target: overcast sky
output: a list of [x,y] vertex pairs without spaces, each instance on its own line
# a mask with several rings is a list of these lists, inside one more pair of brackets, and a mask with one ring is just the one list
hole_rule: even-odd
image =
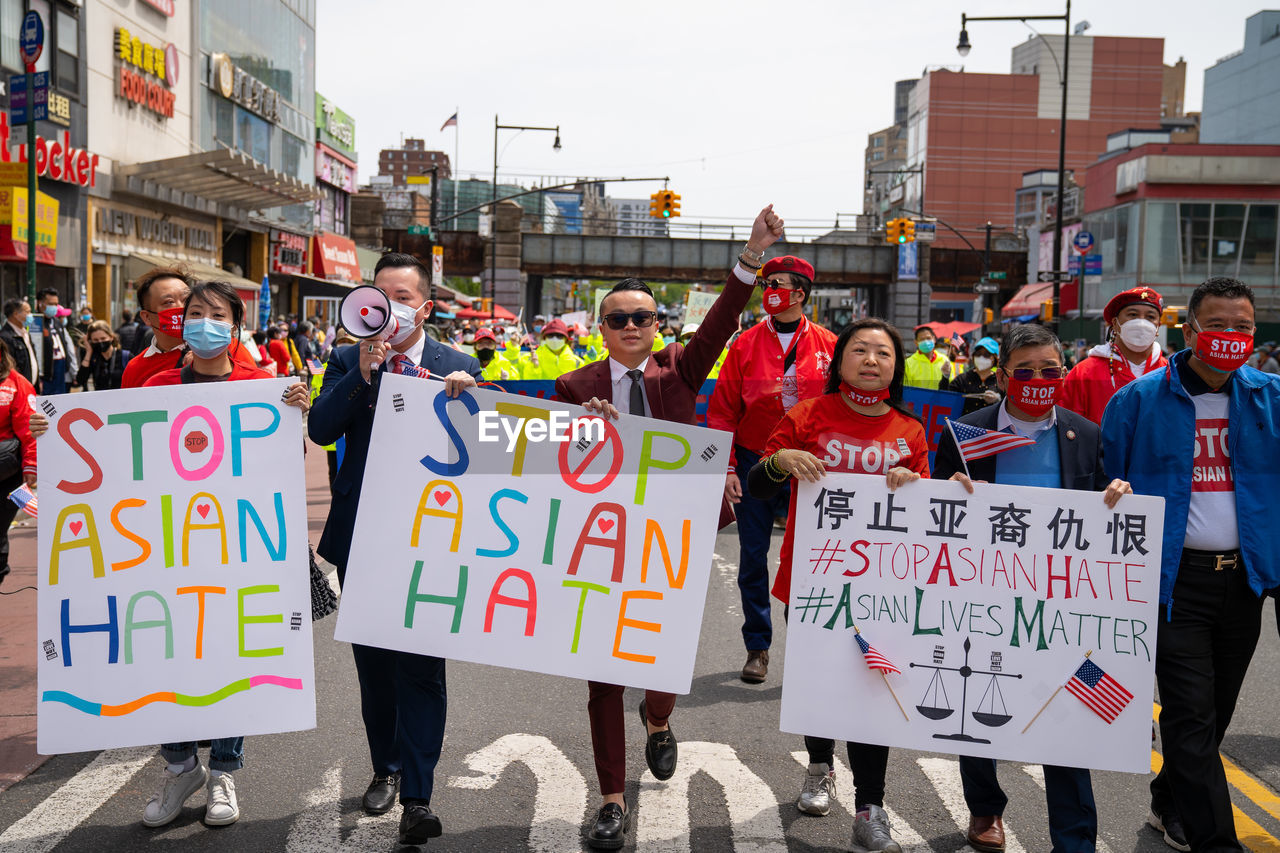
[[[768,201],[796,225],[861,212],[866,135],[892,123],[892,84],[937,65],[961,66],[955,48],[961,15],[1062,14],[1062,3],[1027,0],[975,0],[971,2],[831,0],[632,2],[628,0],[319,0],[317,15],[317,90],[355,118],[361,183],[377,171],[377,153],[411,135],[454,156],[455,132],[439,126],[459,109],[457,175],[487,177],[492,169],[494,115],[504,124],[561,126],[563,151],[552,152],[552,134],[501,132],[499,173],[532,185],[537,176],[670,177],[670,186],[682,195],[685,220],[748,220]],[[1245,18],[1263,8],[1256,0],[1076,0],[1071,21],[1090,21],[1089,35],[1164,37],[1166,63],[1187,59],[1187,110],[1200,109],[1205,68],[1242,47]],[[972,51],[963,64],[970,72],[1009,73],[1011,48],[1031,35],[1019,22],[971,24]],[[648,197],[661,183],[610,184],[611,197]],[[1032,22],[1046,32],[1062,33],[1062,23]]]

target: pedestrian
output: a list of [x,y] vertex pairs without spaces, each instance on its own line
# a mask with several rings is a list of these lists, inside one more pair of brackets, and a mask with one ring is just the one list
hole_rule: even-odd
[[[950,430],[943,431],[935,462],[934,479],[957,479],[973,494],[972,480],[1022,486],[1100,491],[1107,506],[1114,509],[1122,495],[1131,492],[1128,482],[1108,479],[1103,469],[1101,434],[1098,426],[1079,414],[1055,404],[1066,374],[1060,341],[1047,327],[1030,324],[1013,327],[1000,346],[998,382],[1004,401],[959,418],[959,422],[991,431],[1010,431],[1036,443],[968,462],[969,476]],[[1088,769],[1044,765],[1043,770],[1052,853],[1094,853],[1097,835],[1097,812]],[[981,853],[1004,853],[1005,835],[1002,818],[1009,799],[999,784],[995,759],[959,756],[960,775],[970,818],[966,836],[970,846]]]
[[480,327],[473,335],[473,345],[475,356],[481,365],[483,378],[490,382],[511,380],[518,379],[519,375],[517,368],[504,357],[497,349],[497,337],[489,327]]
[[[24,483],[30,488],[35,488],[37,481],[37,454],[35,438],[43,429],[33,434],[33,411],[31,401],[36,391],[23,375],[16,370],[6,342],[0,340],[0,414],[0,584],[9,573],[9,530],[18,510],[18,505],[6,497]],[[44,415],[35,415],[42,420]]]
[[999,386],[996,368],[999,345],[992,337],[984,337],[975,344],[969,367],[949,384],[949,390],[965,395],[963,414],[969,414],[1001,401],[1002,395]]
[[729,349],[707,409],[707,426],[734,434],[725,486],[726,499],[734,506],[740,552],[737,580],[743,608],[742,637],[748,655],[740,676],[747,683],[763,683],[767,678],[772,631],[768,562],[774,519],[786,514],[791,491],[785,486],[768,500],[757,499],[742,490],[749,472],[759,461],[769,438],[780,419],[800,401],[822,395],[827,382],[836,335],[803,316],[815,276],[812,264],[798,257],[787,256],[773,258],[762,268],[763,288],[762,304],[769,318],[741,335]]
[[[193,357],[190,363],[156,373],[146,380],[145,387],[154,387],[270,378],[270,373],[234,360],[229,353],[243,321],[244,304],[232,285],[221,280],[197,283],[190,288],[183,305],[182,336]],[[243,736],[212,738],[207,770],[200,764],[195,741],[163,744],[160,749],[165,762],[158,788],[146,804],[142,822],[146,827],[166,826],[177,817],[187,799],[202,787],[207,788],[207,802],[204,823],[209,826],[224,826],[236,822],[240,815],[233,774],[244,765]],[[284,402],[306,412],[309,406],[306,385],[297,382],[287,390]]]
[[[904,347],[896,328],[877,318],[865,318],[846,326],[834,344],[831,369],[822,395],[799,402],[782,417],[767,441],[762,458],[748,474],[748,489],[758,500],[769,500],[795,478],[815,483],[828,471],[882,475],[891,489],[929,475],[928,445],[922,423],[901,401],[905,372]],[[851,849],[857,853],[901,853],[883,809],[889,747],[849,741],[846,748],[854,778],[854,818]],[[836,792],[833,739],[805,735],[808,764],[796,806],[802,813],[817,816],[827,815]],[[795,527],[789,522],[784,536],[779,567],[772,591],[775,598],[787,604],[790,598]],[[796,490],[791,489],[790,518],[795,518]]]
[[[763,252],[783,234],[783,221],[768,205],[757,215],[746,245],[725,286],[687,347],[674,342],[656,353],[651,350],[658,327],[658,305],[650,288],[637,278],[618,281],[601,302],[599,318],[610,357],[559,377],[555,391],[563,402],[581,404],[590,411],[615,419],[620,413],[690,424],[696,423],[696,400],[706,376],[736,328],[737,318],[752,295]],[[624,846],[633,813],[625,803],[626,759],[622,686],[590,681],[588,708],[596,770],[603,804],[585,834],[589,847],[611,850]],[[666,781],[674,774],[678,757],[677,742],[668,722],[676,701],[674,694],[648,690],[638,709],[646,732],[645,761],[656,779]],[[728,522],[727,510],[722,506],[722,525]]]
[[904,385],[932,390],[947,390],[951,373],[950,361],[936,350],[937,345],[936,334],[929,324],[921,324],[914,329],[916,351],[905,361],[906,375]]
[[94,321],[88,326],[83,349],[83,353],[75,383],[84,389],[89,390],[88,382],[92,378],[94,390],[114,390],[122,387],[123,375],[127,364],[133,354],[121,349],[119,339],[106,321]]
[[129,344],[137,331],[137,326],[136,319],[132,311],[125,309],[121,313],[121,325],[115,329],[115,333],[122,346]]
[[[328,446],[345,437],[344,459],[335,479],[330,510],[317,552],[336,567],[340,585],[345,580],[375,413],[378,378],[397,363],[420,366],[445,379],[446,394],[455,398],[465,387],[474,387],[481,374],[479,362],[427,337],[422,326],[432,309],[429,272],[410,254],[390,252],[381,256],[375,268],[374,285],[383,291],[399,324],[398,333],[387,341],[372,339],[336,349],[327,363],[322,388],[308,422],[309,437],[318,445]],[[374,776],[361,801],[365,813],[382,814],[393,808],[398,793],[403,809],[398,829],[401,844],[423,844],[442,833],[442,821],[430,808],[435,772],[443,742],[446,713],[445,660],[436,657],[355,644],[351,645],[360,687],[361,708]],[[358,571],[377,571],[378,565],[357,564]]]
[[1160,294],[1149,287],[1137,287],[1121,292],[1109,300],[1103,311],[1108,340],[1090,350],[1087,357],[1070,370],[1063,385],[1060,406],[1083,415],[1095,423],[1100,424],[1107,404],[1119,389],[1135,379],[1165,366],[1167,362],[1157,341],[1158,325],[1164,303]]
[[1280,460],[1280,380],[1246,366],[1256,328],[1254,292],[1235,278],[1211,277],[1190,296],[1183,332],[1187,345],[1151,378],[1131,383],[1117,391],[1103,415],[1102,432],[1108,473],[1131,481],[1136,493],[1163,496],[1165,508],[1155,672],[1162,706],[1159,720],[1165,763],[1152,784],[1149,823],[1175,848],[1202,851],[1239,851],[1229,790],[1219,751],[1260,633],[1263,593],[1280,585],[1280,539],[1269,519]]
[[3,304],[3,312],[6,320],[0,328],[0,339],[7,345],[9,353],[14,362],[14,369],[35,388],[39,388],[39,358],[32,341],[29,327],[31,323],[30,317],[31,311],[29,303],[19,299],[10,299]]
[[40,358],[41,391],[43,395],[66,394],[69,385],[74,379],[74,373],[68,376],[69,371],[74,371],[74,355],[76,348],[59,314],[59,296],[56,289],[46,288],[39,293],[37,301],[40,327],[38,331],[41,343],[37,352]]
[[574,354],[568,344],[568,328],[560,318],[554,318],[543,326],[539,335],[540,343],[534,351],[527,356],[522,357],[519,364],[521,378],[527,380],[553,380],[582,366],[583,361]]

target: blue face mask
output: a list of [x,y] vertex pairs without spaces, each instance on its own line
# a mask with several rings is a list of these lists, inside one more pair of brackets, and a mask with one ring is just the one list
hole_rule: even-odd
[[922,341],[917,342],[917,350],[924,354],[928,355],[935,349],[935,340],[927,339]]
[[663,337],[664,344],[670,344],[676,341],[674,336],[667,335]]
[[58,306],[49,304],[46,304],[43,309],[44,317],[53,318],[56,316],[58,310]]
[[195,355],[204,358],[214,358],[224,353],[232,341],[233,324],[209,318],[200,318],[186,321],[183,327],[183,339]]

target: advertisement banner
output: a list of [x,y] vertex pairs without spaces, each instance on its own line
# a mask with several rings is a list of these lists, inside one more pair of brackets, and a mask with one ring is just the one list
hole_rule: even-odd
[[265,380],[84,393],[37,400],[52,426],[39,440],[38,703],[38,752],[49,754],[299,730],[315,727],[307,522],[300,411],[279,402],[291,379]]
[[1164,499],[1129,494],[1111,511],[1098,493],[976,483],[973,496],[955,482],[922,480],[889,492],[882,477],[830,473],[819,482],[799,485],[781,724],[782,731],[936,752],[1139,773],[1150,771],[1150,734]]

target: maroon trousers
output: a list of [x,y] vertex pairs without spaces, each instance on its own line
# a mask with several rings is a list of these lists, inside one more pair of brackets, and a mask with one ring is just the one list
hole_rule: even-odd
[[[601,795],[624,792],[626,781],[626,751],[625,724],[626,712],[623,705],[624,687],[589,680],[589,696],[588,707],[594,756]],[[659,727],[665,725],[675,705],[676,694],[646,690],[646,711],[649,723]]]

